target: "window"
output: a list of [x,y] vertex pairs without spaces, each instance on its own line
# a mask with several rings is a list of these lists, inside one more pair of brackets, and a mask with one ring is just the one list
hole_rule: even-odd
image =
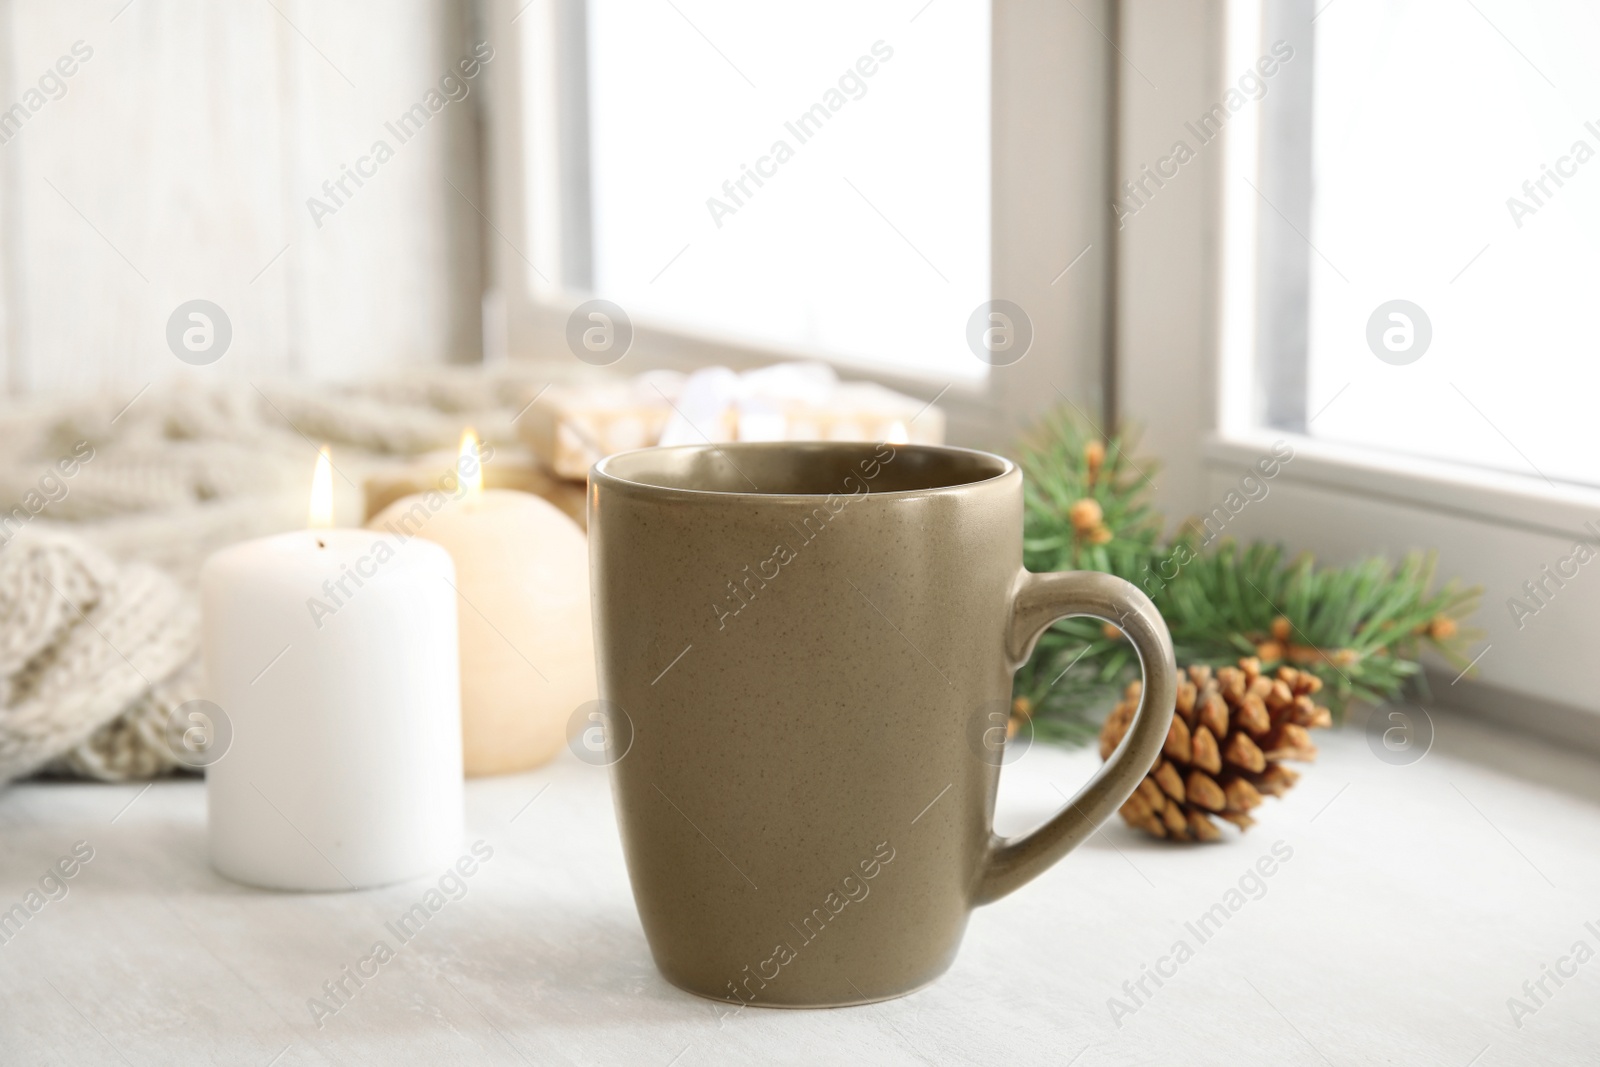
[[[640,5],[627,0],[594,0],[566,7],[564,119],[557,122],[565,166],[529,169],[529,203],[551,198],[557,173],[569,184],[560,209],[529,213],[536,290],[587,290],[660,327],[792,355],[821,356],[863,368],[892,369],[940,380],[981,380],[987,368],[966,346],[966,319],[989,294],[989,13],[987,3],[950,5],[908,21],[907,13],[841,2],[776,6],[705,0]],[[528,113],[537,123],[550,83],[530,78]],[[522,25],[531,51],[549,27],[531,17]],[[565,229],[563,249],[541,239],[541,230]]]
[[1545,482],[1600,486],[1600,444],[1589,431],[1600,375],[1591,310],[1600,282],[1600,112],[1594,106],[1600,84],[1589,50],[1600,35],[1600,10],[1577,1],[1531,5],[1491,0],[1316,4],[1303,2],[1265,4],[1262,45],[1289,38],[1297,53],[1262,102],[1259,174],[1261,315],[1259,340],[1266,423],[1324,440],[1508,472]]
[[[1329,560],[1436,550],[1440,575],[1483,588],[1472,674],[1432,664],[1436,698],[1571,743],[1600,746],[1600,704],[1584,668],[1600,635],[1600,585],[1588,570],[1600,507],[1600,451],[1585,431],[1598,372],[1586,313],[1599,275],[1592,252],[1600,192],[1600,117],[1587,50],[1600,36],[1600,14],[1580,3],[1551,4],[1230,0],[1225,14],[1183,37],[1152,19],[1137,19],[1124,50],[1144,70],[1166,61],[1162,98],[1130,93],[1124,137],[1143,152],[1242,86],[1241,106],[1228,111],[1223,149],[1187,164],[1216,182],[1216,198],[1166,196],[1129,223],[1122,245],[1130,276],[1119,317],[1130,326],[1123,359],[1126,410],[1146,423],[1169,472],[1160,484],[1169,513],[1204,512],[1276,440],[1294,447],[1266,501],[1238,516],[1232,534],[1278,542]],[[1269,78],[1244,78],[1281,43],[1294,52]],[[1173,382],[1205,389],[1215,404],[1195,405]],[[1172,261],[1193,264],[1186,276],[1151,269]],[[1201,268],[1214,247],[1221,261],[1214,275]]]
[[487,68],[485,149],[489,196],[479,207],[487,229],[488,276],[483,305],[486,353],[549,362],[552,375],[583,373],[567,331],[591,299],[610,300],[628,314],[632,342],[612,374],[723,365],[740,371],[794,358],[824,359],[848,379],[867,379],[939,406],[952,443],[1006,448],[1022,427],[1065,395],[1087,411],[1106,411],[1114,216],[1107,155],[1112,132],[1114,11],[1069,4],[1012,5],[966,2],[734,4],[728,0],[485,0],[480,20],[500,59]]

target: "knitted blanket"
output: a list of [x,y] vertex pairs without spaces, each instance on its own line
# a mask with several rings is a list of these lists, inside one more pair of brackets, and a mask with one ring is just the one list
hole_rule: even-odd
[[440,368],[355,387],[237,381],[202,385],[183,379],[126,395],[60,403],[33,401],[0,415],[0,781],[41,773],[112,780],[139,779],[183,769],[165,739],[168,718],[182,703],[203,696],[197,581],[200,565],[211,551],[237,541],[304,526],[311,472],[318,444],[331,445],[346,516],[359,521],[362,477],[406,457],[453,447],[468,422],[489,442],[514,441],[513,419],[548,380],[514,364],[496,370]]

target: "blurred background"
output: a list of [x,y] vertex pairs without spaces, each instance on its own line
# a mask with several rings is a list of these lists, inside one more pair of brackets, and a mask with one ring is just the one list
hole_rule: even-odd
[[1600,582],[1588,578],[1600,461],[1586,418],[1596,384],[1587,296],[1595,287],[1600,85],[1588,54],[1600,14],[1582,2],[1320,0],[822,3],[777,8],[711,0],[433,0],[369,4],[0,1],[0,358],[5,390],[4,490],[19,503],[81,441],[97,457],[7,525],[66,523],[119,558],[156,562],[185,583],[210,547],[298,522],[316,446],[332,443],[341,514],[358,522],[450,452],[468,424],[500,451],[489,479],[548,495],[581,521],[582,472],[605,451],[659,442],[817,436],[963,443],[1013,452],[1038,418],[1062,414],[1099,439],[1137,433],[1143,491],[1170,527],[1216,513],[1240,478],[1281,444],[1293,453],[1257,500],[1222,512],[1228,538],[1281,544],[1331,563],[1433,550],[1439,574],[1483,590],[1451,660],[1426,657],[1436,693],[1522,727],[1593,747],[1600,704],[1581,666],[1600,633]]

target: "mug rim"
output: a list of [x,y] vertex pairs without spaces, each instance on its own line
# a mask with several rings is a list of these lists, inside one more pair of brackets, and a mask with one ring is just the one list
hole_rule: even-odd
[[997,463],[999,468],[992,473],[967,480],[917,488],[867,493],[868,497],[896,499],[979,488],[1018,474],[1020,469],[1015,462],[1000,454],[960,446],[860,441],[762,441],[758,442],[714,442],[669,446],[651,446],[618,452],[597,460],[589,469],[590,488],[603,484],[608,488],[639,495],[659,498],[670,497],[723,501],[738,499],[757,501],[817,501],[841,494],[837,491],[810,493],[781,493],[759,491],[733,491],[660,485],[618,472],[613,468],[619,464],[625,466],[631,458],[668,452],[735,453],[735,458],[725,460],[736,466],[736,453],[787,450],[821,453],[835,453],[868,450],[864,455],[876,455],[876,449],[887,444],[894,449],[962,456],[975,464]]

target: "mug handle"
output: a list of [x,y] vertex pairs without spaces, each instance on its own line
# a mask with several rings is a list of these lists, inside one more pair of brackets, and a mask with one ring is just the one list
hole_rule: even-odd
[[1142,701],[1125,738],[1115,753],[1060,811],[1040,827],[1021,837],[1007,839],[991,833],[987,857],[975,894],[974,905],[995,901],[1027,883],[1079,845],[1126,801],[1154,763],[1165,742],[1175,707],[1177,672],[1169,631],[1152,601],[1131,582],[1099,572],[1024,573],[1014,589],[1011,621],[1006,638],[1006,654],[1013,672],[1026,662],[1043,630],[1061,618],[1084,615],[1115,624],[1132,642],[1143,670]]

